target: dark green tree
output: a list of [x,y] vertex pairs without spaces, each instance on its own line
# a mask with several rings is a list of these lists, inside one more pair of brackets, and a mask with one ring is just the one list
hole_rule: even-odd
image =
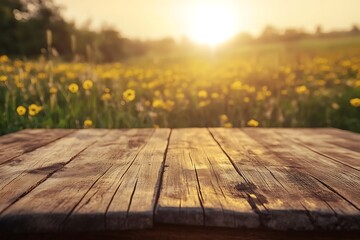
[[0,3],[0,54],[20,54],[19,43],[19,38],[20,32],[18,28],[18,21],[15,17],[15,13],[18,13],[24,10],[24,6],[20,0],[1,0]]

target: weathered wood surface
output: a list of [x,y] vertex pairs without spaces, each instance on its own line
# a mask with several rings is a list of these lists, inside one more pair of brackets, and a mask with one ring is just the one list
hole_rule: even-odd
[[18,233],[38,233],[126,231],[134,229],[151,229],[164,224],[201,227],[223,227],[237,229],[307,230],[318,231],[335,230],[360,231],[360,135],[336,129],[247,129],[194,128],[190,129],[134,129],[112,130],[99,129],[83,130],[26,130],[0,137],[0,234]]
[[34,130],[25,130],[21,131],[5,136],[0,136],[0,165],[19,156],[26,152],[30,152],[38,148],[54,141],[64,136],[73,132],[73,130],[64,130],[60,129],[54,130],[49,131],[44,129],[38,129]]
[[162,187],[156,213],[156,218],[158,222],[178,224],[177,223],[212,226],[233,227],[245,227],[254,228],[259,227],[260,223],[257,215],[248,201],[248,196],[246,192],[239,190],[237,186],[245,185],[246,183],[244,178],[236,172],[232,164],[213,138],[207,129],[174,129],[172,133],[166,159],[166,169],[164,173]]

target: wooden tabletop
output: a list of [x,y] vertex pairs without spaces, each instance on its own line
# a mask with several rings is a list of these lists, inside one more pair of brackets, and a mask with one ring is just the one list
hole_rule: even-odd
[[360,230],[360,134],[334,129],[252,129],[193,128],[189,129],[132,129],[110,130],[100,129],[78,130],[25,130],[0,137],[0,233],[88,231],[150,229],[159,224],[173,224],[181,226],[197,226],[258,229],[293,230]]

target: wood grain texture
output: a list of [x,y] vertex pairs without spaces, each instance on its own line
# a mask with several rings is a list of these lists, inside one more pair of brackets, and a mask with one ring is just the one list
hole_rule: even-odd
[[0,217],[0,225],[7,229],[9,225],[16,226],[15,231],[69,231],[85,231],[89,229],[97,230],[112,229],[125,229],[151,227],[153,223],[153,210],[155,206],[164,156],[167,144],[167,140],[170,130],[166,129],[155,130],[151,129],[135,129],[131,130],[113,130],[102,138],[99,138],[97,142],[79,154],[69,163],[25,196],[8,208]]
[[254,228],[260,225],[259,217],[253,209],[247,193],[237,186],[245,185],[246,181],[237,173],[228,158],[214,140],[207,129],[174,129],[172,132],[168,149],[166,156],[166,166],[162,182],[162,186],[156,212],[156,221],[163,223],[194,225],[238,227],[245,227]]
[[[360,171],[360,152],[354,151],[337,145],[333,143],[334,137],[329,135],[324,137],[315,129],[311,131],[298,129],[299,130],[289,129],[274,129],[275,132],[281,135],[285,138],[289,138],[297,145],[305,147],[314,152],[327,157],[331,161],[336,161],[356,169]],[[337,142],[341,142],[348,145],[355,142],[349,140],[345,140],[337,138]],[[356,143],[360,146],[360,139]]]
[[0,165],[0,197],[0,213],[2,212],[21,197],[25,195],[42,182],[46,180],[51,174],[60,169],[73,160],[74,157],[94,143],[103,135],[109,131],[107,130],[79,130],[75,132],[47,145],[39,148],[31,152],[22,155],[11,160],[4,164]]
[[[300,171],[298,166],[293,163],[289,164],[253,139],[239,129],[210,129],[215,139],[228,155],[235,165],[240,174],[246,178],[248,183],[247,191],[252,196],[260,201],[261,205],[255,201],[259,208],[261,214],[264,215],[263,220],[266,227],[273,229],[291,229],[295,230],[314,229],[334,229],[343,226],[350,228],[355,228],[359,226],[354,222],[352,216],[347,219],[337,218],[346,208],[349,214],[357,214],[358,210],[336,194],[309,176]],[[332,203],[326,202],[325,198],[332,199]],[[341,212],[335,212],[334,209],[340,208]],[[265,210],[261,209],[262,204]],[[295,163],[297,159],[293,159]]]
[[73,132],[75,130],[55,129],[51,130],[45,129],[36,129],[32,130],[24,130],[14,133],[0,137],[0,164],[10,160],[23,154],[23,153],[30,152],[38,148],[54,141]]
[[5,231],[12,225],[11,231],[58,231],[62,229],[65,221],[68,217],[81,201],[88,191],[89,192],[94,184],[109,170],[114,162],[121,161],[123,155],[129,152],[129,148],[137,149],[143,145],[146,139],[151,133],[151,131],[127,130],[112,130],[91,147],[81,153],[71,162],[33,190],[15,203],[0,215],[0,230]]
[[97,229],[112,229],[112,230],[148,228],[153,226],[153,215],[163,169],[164,155],[166,150],[170,129],[157,129],[155,130],[138,130],[136,137],[131,137],[132,144],[131,148],[126,150],[125,154],[115,161],[105,174],[99,179],[85,195],[66,221],[66,229],[72,230]]
[[298,145],[289,138],[278,134],[274,129],[244,129],[244,131],[272,153],[286,166],[291,163],[292,167],[289,168],[288,178],[293,180],[294,184],[305,186],[307,187],[316,186],[312,191],[316,195],[332,209],[339,220],[339,224],[334,227],[340,227],[359,228],[360,218],[359,205],[360,195],[360,189],[355,186],[360,186],[360,178],[359,171],[336,161],[332,161],[323,155],[316,153],[301,145]]
[[360,152],[360,134],[355,133],[348,131],[332,128],[316,128],[308,129],[310,128],[305,128],[303,129],[298,129],[298,130],[314,137],[314,139],[317,139],[324,142],[333,144],[337,146],[345,148],[353,151]]
[[[336,129],[247,129],[196,128],[192,129],[133,129],[111,130],[94,129],[86,130],[27,130],[0,137],[0,237],[24,233],[39,237],[46,236],[94,236],[98,233],[122,233],[112,235],[132,238],[138,236],[157,239],[170,237],[166,229],[172,224],[172,238],[181,237],[180,231],[189,231],[192,238],[207,238],[204,232],[210,231],[211,227],[221,227],[222,235],[214,233],[207,239],[215,239],[223,236],[225,227],[250,229],[249,237],[265,229],[277,230],[334,231],[360,231],[360,154],[359,149],[360,135]],[[245,237],[228,234],[235,239]],[[196,233],[189,228],[202,230]],[[44,232],[51,235],[36,235]]]

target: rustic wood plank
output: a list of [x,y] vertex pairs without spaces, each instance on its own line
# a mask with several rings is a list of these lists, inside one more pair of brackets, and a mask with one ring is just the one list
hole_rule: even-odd
[[231,163],[228,158],[214,140],[207,129],[173,129],[166,157],[166,166],[163,178],[161,191],[156,211],[156,221],[162,223],[215,226],[248,227],[253,228],[259,226],[259,218],[252,208],[252,204],[249,200],[248,195],[236,186],[247,184],[245,180],[238,174]]
[[[286,138],[290,138],[295,144],[304,146],[305,147],[312,151],[322,155],[326,157],[331,161],[336,161],[349,166],[356,169],[360,171],[360,152],[353,151],[327,142],[322,139],[317,135],[317,131],[313,130],[311,133],[305,130],[297,129],[298,130],[290,129],[274,129],[274,131],[280,134]],[[360,141],[358,143],[360,146]]]
[[326,201],[327,203],[332,204],[331,207],[343,212],[340,217],[347,215],[354,218],[354,223],[358,224],[359,222],[360,189],[358,187],[360,184],[360,176],[358,170],[352,168],[335,161],[331,161],[327,158],[293,142],[292,142],[290,138],[286,138],[278,134],[272,129],[243,129],[246,133],[260,143],[280,159],[285,165],[289,162],[296,163],[297,167],[293,168],[301,173],[296,175],[294,171],[291,174],[295,176],[309,176],[328,189],[346,201],[355,208],[357,212],[338,204],[337,199],[329,198],[322,196],[322,200]]
[[[345,213],[350,214],[355,214],[359,211],[343,199],[310,177],[301,173],[296,168],[289,166],[284,166],[284,162],[242,131],[238,129],[210,129],[210,130],[215,139],[233,162],[237,170],[247,181],[247,185],[242,187],[250,196],[254,198],[254,204],[258,205],[262,204],[267,211],[263,211],[259,208],[261,214],[263,214],[263,225],[269,228],[285,230],[335,229],[339,227],[353,228],[358,227],[357,223],[353,224],[353,218],[339,219],[337,216]],[[334,203],[330,204],[324,201],[324,197],[332,199]],[[341,209],[337,209],[340,205]]]
[[[359,154],[356,143],[360,135],[334,129],[247,129],[174,129],[171,134],[169,129],[132,129],[128,130],[83,130],[73,132],[39,145],[29,143],[30,132],[24,131],[19,136],[21,147],[16,147],[16,138],[0,137],[0,147],[14,149],[15,154],[0,164],[0,234],[8,232],[90,232],[104,232],[155,227],[161,224],[203,225],[208,226],[260,228],[283,230],[360,230],[360,193]],[[37,135],[54,136],[40,130]]]
[[24,153],[33,151],[35,149],[45,145],[63,137],[72,133],[75,130],[57,129],[50,130],[46,129],[34,129],[32,130],[24,130],[14,133],[3,136],[0,137],[0,164],[1,164],[14,158],[19,156]]
[[359,153],[360,151],[360,134],[355,133],[348,131],[338,129],[330,128],[315,128],[313,129],[298,129],[301,131],[310,135],[312,135],[318,139],[334,145],[348,149]]
[[[160,185],[160,181],[163,168],[164,157],[170,132],[170,129],[156,129],[152,135],[140,150],[134,149],[126,154],[121,161],[115,162],[112,166],[92,187],[83,198],[66,222],[66,227],[68,230],[105,229],[119,230],[124,229],[139,229],[153,227],[153,218],[155,203],[157,199]],[[89,218],[89,216],[98,216],[93,218]]]
[[[42,231],[58,231],[63,228],[63,224],[84,197],[104,174],[110,170],[113,164],[124,161],[123,156],[133,151],[138,151],[145,143],[148,137],[152,134],[152,130],[112,130],[91,147],[76,156],[76,158],[41,184],[8,208],[0,216],[0,231],[29,231],[33,232]],[[127,161],[123,164],[129,164]]]
[[60,169],[71,161],[72,161],[75,156],[95,142],[109,130],[79,130],[75,132],[49,144],[15,158],[8,162],[0,165],[0,197],[0,213],[2,212],[22,196],[29,192],[39,184],[44,181],[51,174]]

